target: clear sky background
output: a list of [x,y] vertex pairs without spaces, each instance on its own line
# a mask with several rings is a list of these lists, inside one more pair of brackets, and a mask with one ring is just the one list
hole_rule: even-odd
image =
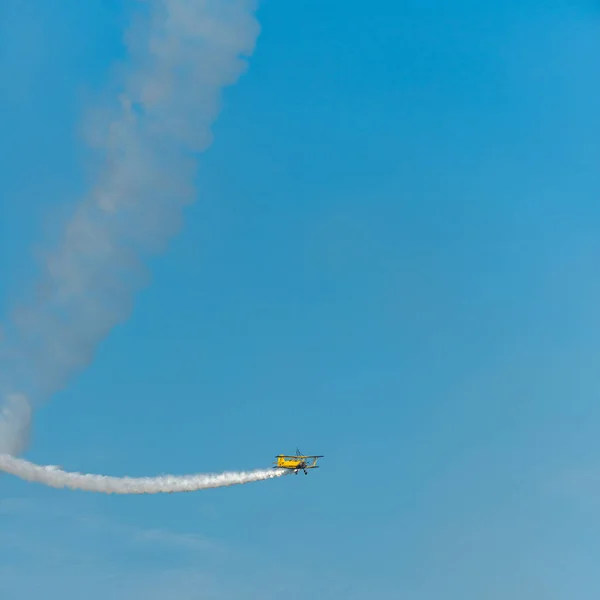
[[[38,412],[28,458],[77,470],[133,476],[267,467],[278,452],[325,453],[321,469],[308,475],[192,494],[151,497],[114,497],[47,489],[0,476],[0,597],[10,599],[286,599],[529,600],[598,599],[600,592],[597,557],[600,528],[600,341],[600,169],[600,7],[590,0],[455,0],[269,2],[258,11],[262,32],[247,74],[227,92],[211,149],[201,159],[198,202],[186,212],[185,226],[166,254],[151,261],[152,283],[137,296],[133,315],[100,346],[94,364]],[[86,161],[79,131],[83,111],[108,79],[112,63],[121,56],[128,2],[5,0],[0,6],[0,312],[5,318],[34,281],[36,252],[52,242],[70,205],[85,191]]]

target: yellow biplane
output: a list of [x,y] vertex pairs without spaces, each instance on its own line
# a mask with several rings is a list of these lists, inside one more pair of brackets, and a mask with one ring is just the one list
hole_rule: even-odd
[[273,468],[277,468],[293,470],[297,476],[299,470],[303,470],[306,476],[308,469],[320,468],[316,464],[318,459],[323,457],[323,455],[302,455],[298,449],[296,455],[276,455],[276,461]]

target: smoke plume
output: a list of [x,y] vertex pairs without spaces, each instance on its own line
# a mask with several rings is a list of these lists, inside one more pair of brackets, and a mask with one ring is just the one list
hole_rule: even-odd
[[9,394],[0,410],[0,453],[17,454],[24,450],[29,440],[29,433],[31,418],[31,409],[26,397],[19,394]]
[[179,476],[169,475],[154,477],[114,477],[102,475],[67,472],[52,466],[42,466],[8,455],[0,455],[0,470],[7,472],[27,481],[40,483],[55,488],[63,488],[109,494],[149,494],[190,492],[205,489],[250,483],[276,478],[289,472],[278,469],[269,469],[241,472],[228,472],[216,474],[200,474]]
[[65,386],[71,378],[92,361],[98,344],[130,313],[134,293],[146,281],[143,258],[161,250],[178,229],[184,206],[193,201],[196,155],[211,145],[211,125],[219,111],[222,88],[235,83],[246,67],[245,57],[252,53],[259,31],[253,0],[151,0],[141,3],[126,37],[128,56],[117,70],[117,95],[89,117],[86,128],[91,148],[101,160],[87,194],[79,202],[67,223],[58,245],[43,258],[41,280],[31,301],[18,309],[3,329],[0,349],[0,468],[26,479],[52,485],[100,491],[176,491],[266,479],[266,472],[133,480],[67,473],[37,466],[8,456],[22,452],[27,442],[32,409]]
[[120,70],[118,99],[91,118],[90,141],[103,159],[95,183],[76,208],[57,247],[44,258],[42,278],[33,301],[17,310],[0,343],[3,370],[0,380],[5,397],[9,393],[25,394],[35,405],[66,385],[71,377],[92,361],[96,347],[114,327],[128,317],[134,293],[146,280],[142,260],[147,254],[159,251],[178,229],[183,207],[194,199],[195,155],[211,143],[210,127],[218,113],[222,88],[235,82],[246,67],[242,57],[252,52],[259,29],[253,14],[254,2],[247,0],[152,0],[142,7],[127,36],[129,55]]

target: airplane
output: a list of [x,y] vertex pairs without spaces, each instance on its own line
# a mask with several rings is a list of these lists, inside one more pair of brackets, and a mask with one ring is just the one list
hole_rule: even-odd
[[[305,475],[307,475],[307,469],[319,468],[316,463],[318,459],[323,457],[323,455],[302,455],[298,448],[296,454],[297,455],[276,455],[277,460],[274,464],[273,468],[277,468],[293,470],[297,476],[299,470],[303,470]],[[307,459],[313,459],[309,462]]]

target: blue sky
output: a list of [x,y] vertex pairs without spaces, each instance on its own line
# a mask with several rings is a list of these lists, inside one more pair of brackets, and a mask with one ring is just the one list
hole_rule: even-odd
[[[300,477],[186,495],[117,498],[47,489],[0,477],[0,597],[90,598],[349,599],[597,598],[600,588],[595,559],[600,520],[598,285],[600,120],[597,109],[600,12],[593,2],[558,0],[363,3],[307,0],[301,3],[265,2],[258,13],[262,31],[247,74],[227,92],[211,149],[201,158],[198,202],[187,210],[184,228],[165,254],[150,261],[152,283],[137,296],[133,315],[100,345],[94,364],[38,412],[28,458],[77,470],[135,475],[251,468],[269,465],[275,453],[302,450],[326,455],[322,470]],[[6,1],[0,9],[0,311],[4,317],[28,291],[36,271],[35,254],[54,240],[71,203],[85,190],[87,157],[79,133],[83,111],[108,79],[112,63],[122,55],[129,3],[64,1],[58,8],[40,0]]]

